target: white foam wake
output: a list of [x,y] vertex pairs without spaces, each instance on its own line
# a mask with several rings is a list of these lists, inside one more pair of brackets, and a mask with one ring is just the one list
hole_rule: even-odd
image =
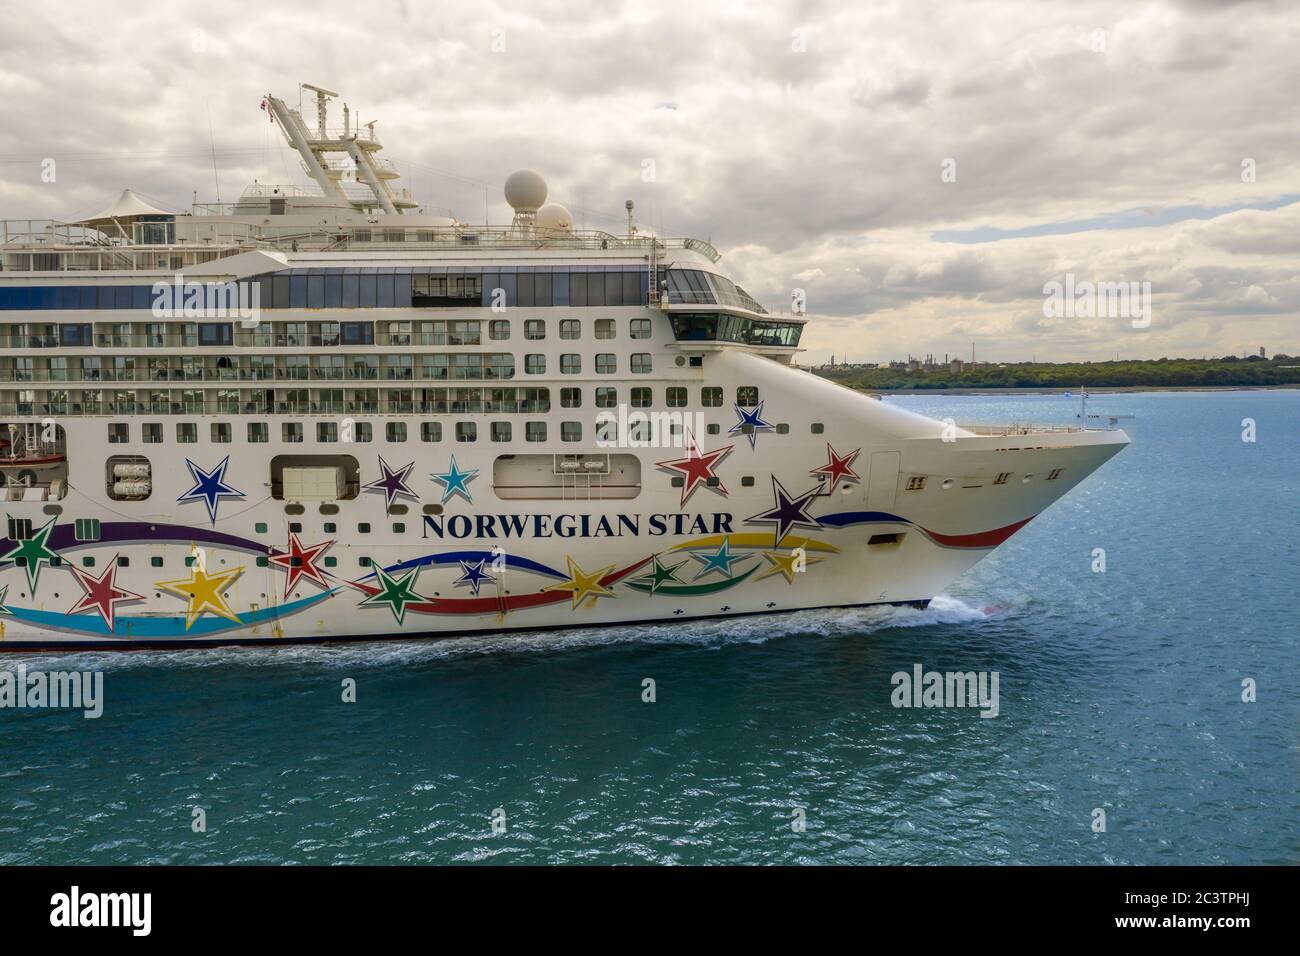
[[705,620],[481,635],[441,639],[392,639],[333,645],[299,645],[280,647],[224,647],[174,651],[141,651],[135,652],[81,651],[64,654],[14,654],[0,658],[0,669],[10,669],[21,660],[29,670],[113,670],[166,666],[200,667],[317,665],[328,667],[380,667],[487,655],[552,653],[623,644],[719,646],[744,643],[759,643],[790,636],[832,637],[861,636],[889,628],[979,623],[1006,614],[1007,606],[977,607],[950,595],[938,595],[926,609],[886,606],[846,609],[823,609]]

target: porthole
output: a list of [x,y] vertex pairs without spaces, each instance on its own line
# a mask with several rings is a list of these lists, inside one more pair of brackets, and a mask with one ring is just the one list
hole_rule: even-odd
[[953,479],[949,478],[944,480],[941,484],[941,488],[945,490],[953,488],[954,483]]
[[1021,479],[1022,483],[1029,483],[1033,476],[1028,474]]

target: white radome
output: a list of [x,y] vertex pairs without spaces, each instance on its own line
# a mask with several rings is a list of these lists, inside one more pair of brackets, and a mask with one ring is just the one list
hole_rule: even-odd
[[536,212],[545,202],[548,192],[544,179],[534,171],[525,169],[517,171],[509,176],[504,187],[504,193],[508,204],[517,212]]
[[557,203],[549,203],[544,205],[537,211],[535,224],[538,229],[560,232],[573,232],[573,217],[567,208]]

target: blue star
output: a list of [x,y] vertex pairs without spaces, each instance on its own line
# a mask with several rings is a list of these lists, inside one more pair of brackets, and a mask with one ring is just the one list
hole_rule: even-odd
[[444,491],[441,503],[445,504],[453,495],[459,495],[472,505],[472,496],[468,488],[468,482],[478,475],[480,469],[459,470],[455,457],[452,454],[449,469],[446,473],[430,475],[431,479],[443,485]]
[[820,492],[820,486],[798,496],[791,496],[773,474],[772,481],[775,502],[772,510],[744,519],[750,523],[771,523],[776,525],[776,537],[775,546],[779,547],[781,542],[791,529],[796,526],[817,529],[821,527],[818,521],[807,513],[807,509]]
[[384,491],[386,498],[386,510],[391,508],[396,497],[400,495],[412,498],[418,498],[414,491],[406,484],[406,479],[414,467],[414,462],[395,470],[390,468],[383,458],[379,455],[379,464],[382,477],[363,486],[367,490]]
[[486,580],[493,580],[493,576],[483,569],[486,559],[482,559],[476,562],[460,561],[462,577],[456,581],[454,585],[469,584],[474,596],[478,596],[481,583]]
[[246,498],[245,494],[225,483],[224,476],[230,460],[227,455],[211,472],[205,471],[188,459],[185,459],[196,485],[177,499],[178,503],[199,500],[205,500],[212,524],[215,524],[219,500],[226,497],[235,498]]
[[[764,401],[760,401],[754,409],[747,409],[738,404],[734,404],[734,410],[741,420],[729,429],[729,435],[744,434],[748,439],[753,450],[756,446],[757,433],[764,431],[772,432],[776,427],[762,419]],[[750,430],[745,432],[746,426],[750,426]]]
[[702,562],[703,566],[692,580],[697,580],[704,576],[712,571],[720,571],[726,579],[732,577],[731,565],[736,562],[745,560],[754,556],[747,554],[736,554],[730,551],[729,538],[724,538],[723,542],[717,551],[713,553],[701,553],[691,552],[692,557]]

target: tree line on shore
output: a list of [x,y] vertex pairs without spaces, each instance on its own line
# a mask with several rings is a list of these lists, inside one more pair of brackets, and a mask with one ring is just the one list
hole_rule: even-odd
[[1300,356],[1277,354],[1270,358],[1229,356],[1203,359],[1165,358],[1150,360],[1062,363],[1017,363],[966,365],[957,373],[946,366],[913,372],[896,368],[819,368],[815,373],[850,387],[889,390],[915,389],[920,390],[978,388],[1171,387],[1210,387],[1300,385]]

